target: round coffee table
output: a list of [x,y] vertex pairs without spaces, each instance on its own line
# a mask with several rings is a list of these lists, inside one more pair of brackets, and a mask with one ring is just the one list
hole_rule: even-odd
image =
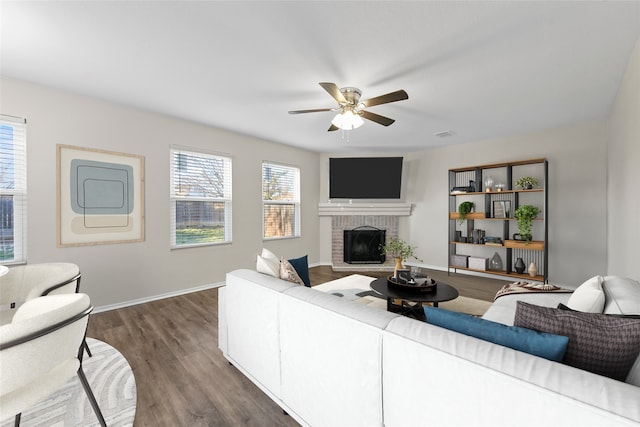
[[[424,311],[422,307],[424,302],[431,303],[437,308],[439,302],[443,302],[453,300],[459,296],[459,292],[454,287],[444,283],[438,282],[437,287],[435,292],[421,292],[417,290],[404,289],[400,287],[389,285],[386,276],[373,281],[370,286],[373,291],[387,299],[387,311],[394,312],[416,318],[421,320],[425,319]],[[393,299],[399,299],[403,301],[402,305],[394,304]],[[406,301],[413,302],[413,305],[404,302]]]

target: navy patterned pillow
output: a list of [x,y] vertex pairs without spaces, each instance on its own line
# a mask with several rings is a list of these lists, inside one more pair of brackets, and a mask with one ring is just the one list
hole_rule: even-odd
[[625,380],[640,352],[640,319],[616,317],[593,313],[585,313],[538,306],[518,300],[517,304],[514,325],[535,330],[570,337],[563,363],[572,366],[621,381]]

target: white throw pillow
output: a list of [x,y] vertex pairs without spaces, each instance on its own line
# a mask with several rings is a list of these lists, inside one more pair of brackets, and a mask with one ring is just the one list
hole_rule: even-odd
[[275,263],[279,263],[280,261],[279,257],[277,256],[272,252],[265,248],[263,248],[262,251],[261,256],[268,259],[273,262]]
[[605,305],[605,295],[602,286],[603,280],[603,276],[595,276],[592,278],[587,280],[572,293],[567,303],[567,306],[572,309],[578,311],[590,313],[602,313]]
[[263,247],[262,254],[257,256],[256,270],[261,273],[269,275],[280,279],[280,261],[277,256],[270,251]]

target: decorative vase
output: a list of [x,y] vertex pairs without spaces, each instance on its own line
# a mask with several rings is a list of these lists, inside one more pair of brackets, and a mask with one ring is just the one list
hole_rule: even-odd
[[538,271],[538,269],[535,263],[536,262],[531,262],[528,268],[528,272],[531,277],[535,277],[537,275]]
[[394,278],[397,278],[397,271],[398,269],[402,269],[404,268],[402,263],[403,259],[399,257],[396,257],[395,259],[394,274]]
[[490,261],[490,269],[493,270],[499,271],[503,269],[503,265],[502,260],[500,256],[496,251]]
[[491,176],[488,176],[485,180],[485,191],[487,192],[491,192],[493,189],[494,181]]
[[518,257],[515,263],[514,267],[515,269],[518,274],[522,274],[525,270],[526,267],[524,262],[522,258]]

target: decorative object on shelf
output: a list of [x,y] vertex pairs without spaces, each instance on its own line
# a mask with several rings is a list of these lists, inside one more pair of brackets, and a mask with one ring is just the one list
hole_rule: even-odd
[[468,192],[471,192],[471,188],[468,186],[454,186],[451,191],[451,194],[455,195],[456,194],[464,194]]
[[472,243],[477,244],[484,244],[485,242],[485,234],[486,234],[485,230],[478,229],[474,229],[472,232]]
[[491,176],[487,176],[484,183],[485,185],[485,190],[486,192],[490,192],[493,190],[494,182],[493,178]]
[[466,202],[461,202],[458,207],[459,218],[458,220],[460,224],[464,223],[467,214],[471,212],[474,209],[475,205],[474,203],[469,201],[464,201]]
[[394,277],[397,277],[397,269],[403,269],[402,263],[408,259],[412,258],[422,263],[422,260],[416,257],[414,254],[416,247],[409,244],[403,240],[398,238],[391,238],[384,244],[379,246],[382,254],[388,255],[394,258],[396,262],[394,269]]
[[486,245],[499,246],[503,247],[503,243],[502,238],[494,236],[485,236],[484,239],[484,244]]
[[509,218],[511,209],[511,201],[507,200],[500,200],[496,201],[493,201],[493,218]]
[[496,191],[500,192],[504,190],[505,188],[505,184],[501,183],[499,183],[495,185]]
[[501,271],[503,268],[503,264],[502,259],[499,254],[496,251],[490,261],[490,269],[496,271]]
[[474,180],[470,180],[469,183],[469,191],[472,192],[476,192],[476,187],[475,182]]
[[523,176],[516,181],[515,185],[519,188],[524,190],[525,189],[532,189],[539,184],[537,178],[530,176]]
[[517,221],[519,235],[525,239],[516,239],[516,235],[514,235],[514,240],[522,240],[531,241],[532,235],[532,220],[536,218],[540,211],[537,207],[530,205],[522,205],[516,209],[514,213],[514,217]]
[[528,272],[531,277],[535,277],[537,275],[538,271],[538,269],[535,263],[536,262],[531,262],[528,268]]
[[520,274],[524,273],[526,267],[524,262],[522,258],[518,257],[514,265],[514,268],[518,274]]

